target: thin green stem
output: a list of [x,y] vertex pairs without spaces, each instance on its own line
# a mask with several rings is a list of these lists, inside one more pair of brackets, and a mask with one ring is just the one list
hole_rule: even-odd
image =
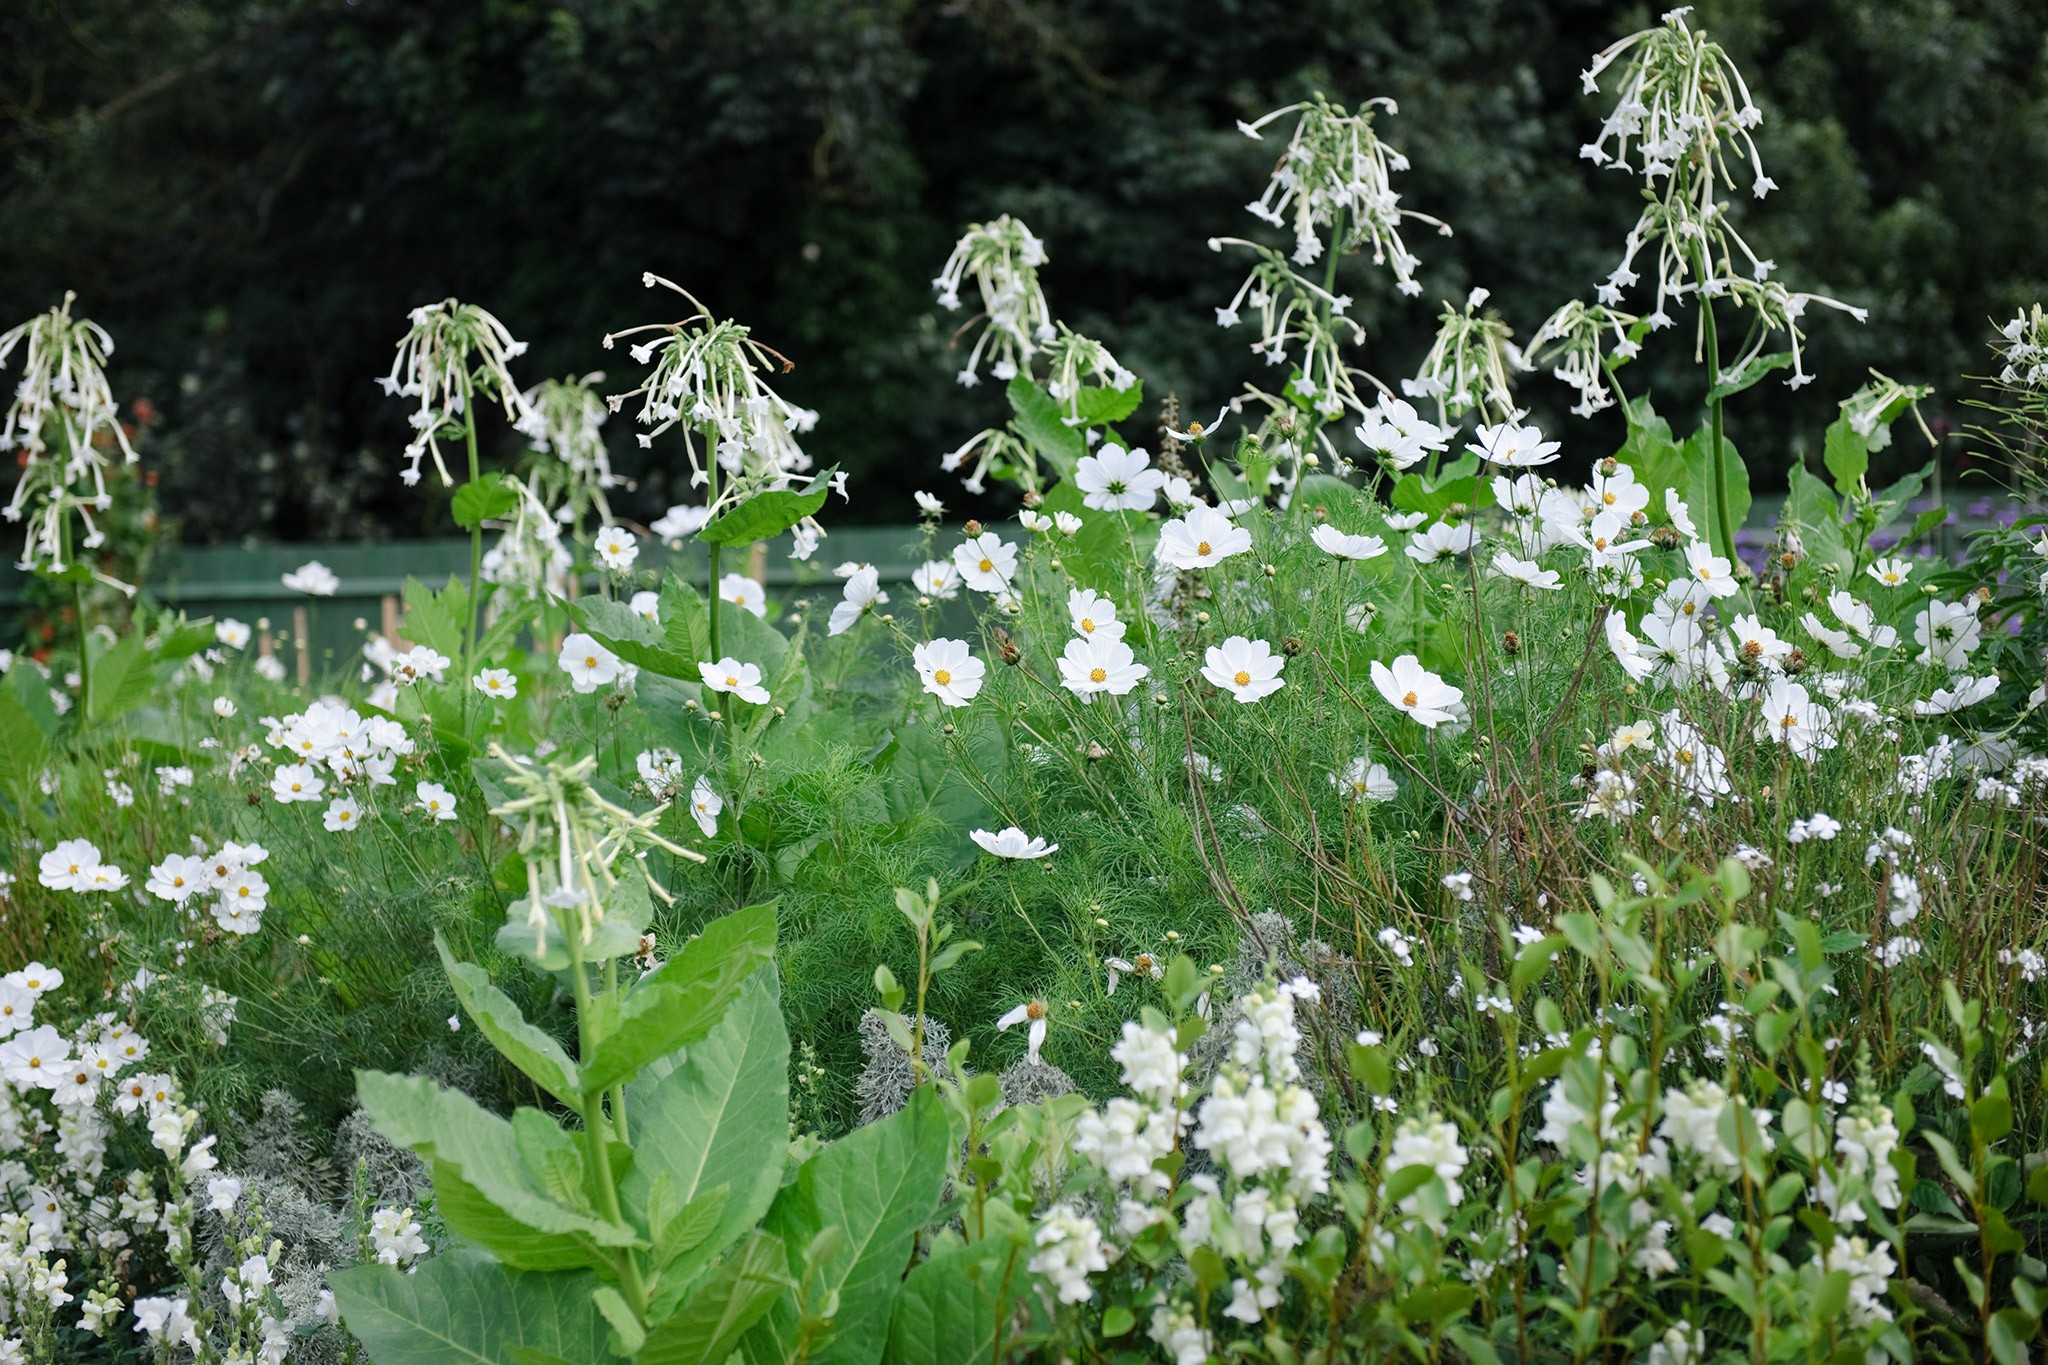
[[[582,1122],[589,1179],[601,1198],[601,1209],[609,1221],[623,1226],[624,1218],[608,1152],[602,1091],[588,1091],[579,1098],[578,1112]],[[587,966],[582,957],[580,936],[573,925],[561,926],[572,955],[571,977],[577,1009],[579,1056],[591,1056],[599,1041],[593,1034],[591,996]],[[637,1256],[629,1246],[611,1249],[620,1283],[636,1313],[644,1315],[649,1299]],[[617,1117],[623,1122],[622,1108]]]
[[1700,301],[1709,377],[1710,467],[1717,551],[1733,566],[1736,562],[1735,531],[1727,488],[1727,453],[1724,432],[1724,400],[1717,392],[1721,379],[1717,331],[1711,300],[1702,294]]
[[[463,699],[463,713],[466,726],[470,708],[470,688],[468,684],[476,669],[476,643],[482,603],[481,581],[482,525],[480,520],[469,528],[471,545],[470,570],[468,581],[469,599],[465,622],[465,643],[459,691]],[[463,416],[469,480],[473,485],[480,480],[480,462],[477,444],[473,397],[466,374],[463,385],[464,395]]]

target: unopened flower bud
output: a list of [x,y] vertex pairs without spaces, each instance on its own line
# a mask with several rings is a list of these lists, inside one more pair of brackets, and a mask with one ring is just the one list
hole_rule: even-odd
[[1508,630],[1501,636],[1501,644],[1504,653],[1511,657],[1518,655],[1521,649],[1521,640],[1518,634],[1512,630]]
[[984,529],[978,519],[968,519],[963,528],[964,534],[971,538],[980,535]]

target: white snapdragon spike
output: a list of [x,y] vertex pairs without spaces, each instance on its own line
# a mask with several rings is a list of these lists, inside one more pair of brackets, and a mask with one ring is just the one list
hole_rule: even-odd
[[1344,533],[1325,522],[1313,528],[1310,539],[1316,546],[1335,558],[1362,561],[1383,555],[1388,551],[1384,539],[1375,535]]
[[1070,639],[1056,663],[1063,685],[1083,701],[1093,701],[1098,695],[1125,696],[1151,673],[1148,666],[1137,662],[1134,652],[1121,636],[1083,635]]
[[[95,579],[132,597],[137,588],[102,573],[76,551],[97,549],[106,539],[93,517],[113,506],[105,478],[110,462],[95,441],[104,435],[129,465],[139,459],[121,424],[104,367],[115,346],[107,332],[93,322],[71,315],[75,295],[67,290],[61,305],[0,334],[0,370],[18,347],[23,350],[23,373],[0,427],[0,447],[21,453],[22,471],[9,502],[0,511],[9,522],[27,522],[27,539],[19,568],[58,575],[82,563]],[[76,512],[84,533],[73,540],[69,517]]]
[[936,697],[947,708],[960,708],[969,705],[979,693],[985,680],[985,664],[973,655],[966,641],[950,638],[939,638],[913,647],[913,663],[924,691]]
[[1151,466],[1148,452],[1105,443],[1099,453],[1082,457],[1075,472],[1074,484],[1083,494],[1083,505],[1093,510],[1114,511],[1146,511],[1152,507],[1165,483],[1167,475]]
[[1600,304],[1615,308],[1638,279],[1637,258],[1646,247],[1656,246],[1656,305],[1646,320],[1654,329],[1672,325],[1671,308],[1690,294],[1729,299],[1757,316],[1746,351],[1721,367],[1723,373],[1739,373],[1761,354],[1773,333],[1784,332],[1793,358],[1792,388],[1812,381],[1802,367],[1800,317],[1816,302],[1864,320],[1866,312],[1825,296],[1791,291],[1769,278],[1775,262],[1758,257],[1731,222],[1722,195],[1738,183],[1732,165],[1743,165],[1748,190],[1759,199],[1776,186],[1763,172],[1751,132],[1763,118],[1726,50],[1689,25],[1685,8],[1666,13],[1663,25],[1625,38],[1597,54],[1582,80],[1588,94],[1599,91],[1601,73],[1626,55],[1615,106],[1595,140],[1581,148],[1582,158],[1640,176],[1645,181],[1645,207],[1628,235],[1622,259],[1596,293]]
[[874,565],[861,565],[847,578],[842,601],[834,605],[828,621],[828,635],[837,636],[849,630],[872,609],[889,601],[889,595],[879,587],[879,571]]
[[[1490,293],[1484,289],[1473,289],[1461,310],[1447,302],[1439,318],[1439,330],[1415,377],[1401,380],[1402,392],[1411,398],[1431,400],[1436,404],[1439,424],[1456,425],[1451,419],[1476,411],[1509,428],[1522,415],[1513,398],[1514,376],[1531,368],[1523,353],[1511,340],[1512,330],[1495,315],[1480,312]],[[1536,459],[1527,459],[1524,464],[1542,463]]]
[[1005,215],[986,223],[971,224],[932,283],[941,306],[953,311],[961,306],[961,286],[971,282],[980,297],[980,317],[987,322],[957,377],[963,386],[978,384],[983,361],[990,363],[993,376],[1002,383],[1028,371],[1033,354],[1055,336],[1054,323],[1036,273],[1048,258],[1043,242],[1021,221]]
[[1161,525],[1155,554],[1161,563],[1180,571],[1207,568],[1252,548],[1250,533],[1213,508],[1198,504],[1184,517],[1167,521]]
[[440,441],[453,439],[477,399],[498,402],[508,420],[518,426],[528,413],[527,400],[512,378],[507,364],[527,350],[495,317],[481,308],[452,299],[414,309],[409,315],[410,328],[399,343],[391,371],[378,381],[386,394],[418,401],[408,420],[415,434],[403,453],[408,463],[401,476],[408,486],[420,482],[422,460],[430,455],[444,487],[454,482],[441,453]]
[[1607,372],[1608,355],[1617,360],[1631,360],[1639,351],[1639,344],[1629,333],[1639,320],[1633,315],[1602,304],[1588,305],[1576,300],[1562,306],[1532,334],[1526,356],[1533,367],[1551,363],[1553,376],[1579,394],[1579,402],[1570,410],[1576,415],[1589,418],[1616,402]]
[[970,831],[970,837],[978,846],[995,857],[1011,860],[1034,860],[1043,858],[1058,850],[1059,844],[1049,842],[1041,836],[1029,836],[1018,826],[1010,826],[996,832],[980,829]]
[[1390,267],[1402,293],[1413,296],[1421,291],[1413,275],[1419,262],[1400,237],[1404,220],[1425,223],[1447,236],[1449,227],[1431,216],[1400,207],[1400,195],[1390,187],[1392,174],[1408,169],[1406,156],[1380,142],[1374,127],[1375,108],[1396,114],[1394,101],[1383,98],[1368,101],[1354,114],[1317,96],[1313,101],[1283,107],[1239,128],[1248,136],[1263,140],[1269,127],[1291,114],[1299,114],[1287,145],[1279,156],[1264,193],[1246,209],[1262,221],[1294,232],[1294,263],[1308,266],[1326,252],[1371,249],[1373,263]]
[[672,428],[681,427],[694,484],[708,489],[707,521],[761,491],[786,488],[813,463],[795,439],[815,426],[817,413],[786,402],[762,377],[789,370],[792,362],[750,336],[748,327],[718,318],[681,287],[650,273],[642,277],[647,288],[661,285],[684,297],[696,311],[673,324],[652,324],[605,335],[607,350],[621,338],[654,332],[653,339],[630,346],[634,362],[653,366],[639,387],[606,399],[613,412],[635,397],[641,400],[634,419],[648,429],[637,437],[643,449]]
[[1109,1268],[1108,1253],[1098,1224],[1071,1204],[1057,1204],[1041,1218],[1032,1242],[1036,1248],[1028,1267],[1049,1282],[1061,1304],[1085,1303],[1094,1295],[1087,1275]]
[[712,692],[732,695],[741,701],[764,706],[770,701],[770,692],[762,685],[763,675],[759,666],[727,656],[716,661],[699,663],[699,673],[704,687]]
[[1415,655],[1401,655],[1390,665],[1374,660],[1369,671],[1375,686],[1387,701],[1419,724],[1431,729],[1459,717],[1463,703],[1463,690],[1446,683],[1440,676],[1424,668]]
[[579,377],[547,380],[525,392],[516,426],[537,457],[528,478],[539,500],[555,507],[556,515],[565,523],[578,524],[593,509],[601,520],[609,522],[612,515],[606,491],[628,484],[613,472],[602,428],[611,410],[595,387],[606,378],[601,371]]
[[1286,684],[1280,676],[1286,664],[1286,656],[1275,654],[1268,642],[1234,635],[1218,645],[1207,648],[1202,674],[1211,684],[1230,693],[1240,704],[1250,704],[1280,690]]

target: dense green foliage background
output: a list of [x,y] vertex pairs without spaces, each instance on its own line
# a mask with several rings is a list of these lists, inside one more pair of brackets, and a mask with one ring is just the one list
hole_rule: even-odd
[[[1414,159],[1405,201],[1453,223],[1454,239],[1416,238],[1426,295],[1402,301],[1362,264],[1346,276],[1373,334],[1366,363],[1388,379],[1411,372],[1431,336],[1437,301],[1485,284],[1520,335],[1606,274],[1635,210],[1634,186],[1577,158],[1606,104],[1579,94],[1578,74],[1592,51],[1656,18],[1653,7],[1596,0],[1391,5],[1337,0],[451,0],[24,0],[0,9],[0,313],[8,322],[53,304],[67,286],[119,339],[115,383],[156,410],[147,456],[188,540],[402,536],[447,526],[441,511],[397,481],[404,413],[375,389],[409,307],[453,294],[487,306],[533,346],[523,378],[631,364],[598,346],[603,331],[661,318],[670,305],[639,286],[645,269],[680,280],[799,362],[784,391],[824,414],[810,447],[876,492],[841,515],[901,519],[910,487],[945,488],[936,457],[1001,409],[999,391],[955,389],[944,352],[950,327],[926,286],[963,222],[1009,211],[1049,239],[1048,290],[1071,324],[1103,338],[1151,387],[1209,410],[1255,370],[1242,337],[1207,325],[1237,275],[1203,240],[1254,225],[1239,209],[1263,181],[1274,148],[1240,137],[1232,123],[1318,88],[1346,102],[1388,94],[1402,106],[1385,135]],[[1700,15],[1743,65],[1768,116],[1759,141],[1780,194],[1736,209],[1786,281],[1871,307],[1862,329],[1822,310],[1812,321],[1817,384],[1796,394],[1767,384],[1732,427],[1763,485],[1818,434],[1868,366],[1941,387],[1930,414],[1953,413],[1989,323],[2048,289],[2048,7],[2039,0],[1716,0]],[[684,495],[662,450],[641,454],[618,423],[619,463],[642,483],[621,510],[643,516]],[[1582,463],[1620,438],[1565,417],[1563,387],[1537,375],[1525,387],[1540,419],[1565,428]],[[1675,374],[1659,403],[1696,398]]]

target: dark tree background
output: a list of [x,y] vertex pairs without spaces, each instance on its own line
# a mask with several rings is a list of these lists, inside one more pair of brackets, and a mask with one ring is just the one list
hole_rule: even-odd
[[[852,517],[904,519],[913,486],[967,505],[936,457],[1001,411],[994,389],[957,390],[928,283],[964,222],[1011,211],[1050,242],[1047,287],[1058,312],[1193,411],[1212,408],[1261,367],[1209,318],[1240,276],[1204,239],[1256,226],[1240,209],[1261,187],[1273,149],[1237,135],[1233,122],[1319,89],[1346,103],[1385,94],[1401,103],[1381,131],[1413,159],[1404,201],[1451,221],[1455,238],[1417,237],[1425,297],[1401,300],[1362,262],[1346,268],[1372,334],[1364,361],[1388,379],[1414,371],[1440,301],[1484,284],[1520,335],[1606,274],[1637,204],[1634,182],[1578,159],[1606,104],[1578,93],[1589,54],[1657,17],[1652,7],[1601,0],[1461,0],[1422,5],[1330,0],[389,0],[12,0],[0,9],[0,313],[9,324],[77,289],[81,309],[116,333],[116,391],[156,409],[147,452],[165,506],[189,540],[405,536],[446,530],[445,511],[397,481],[404,413],[376,389],[410,306],[452,295],[487,306],[532,346],[521,381],[605,367],[627,381],[630,358],[598,347],[604,331],[675,315],[639,282],[644,269],[673,277],[798,361],[786,391],[824,415],[810,448],[858,473]],[[1772,382],[1746,396],[1731,427],[1766,487],[1806,450],[1869,366],[1941,389],[1929,415],[1952,422],[1990,324],[2048,289],[2048,0],[1717,0],[1697,16],[1739,59],[1767,116],[1759,142],[1780,193],[1736,210],[1784,280],[1870,307],[1867,327],[1817,309],[1809,345],[1819,381],[1795,394]],[[683,493],[663,451],[639,452],[618,419],[618,463],[642,481],[625,510],[646,517]],[[1531,375],[1523,391],[1582,462],[1614,445],[1614,427],[1565,418],[1562,386]],[[1667,412],[1698,402],[1683,343],[1665,334],[1663,367],[1641,366]],[[491,423],[493,456],[511,459],[517,442]]]

